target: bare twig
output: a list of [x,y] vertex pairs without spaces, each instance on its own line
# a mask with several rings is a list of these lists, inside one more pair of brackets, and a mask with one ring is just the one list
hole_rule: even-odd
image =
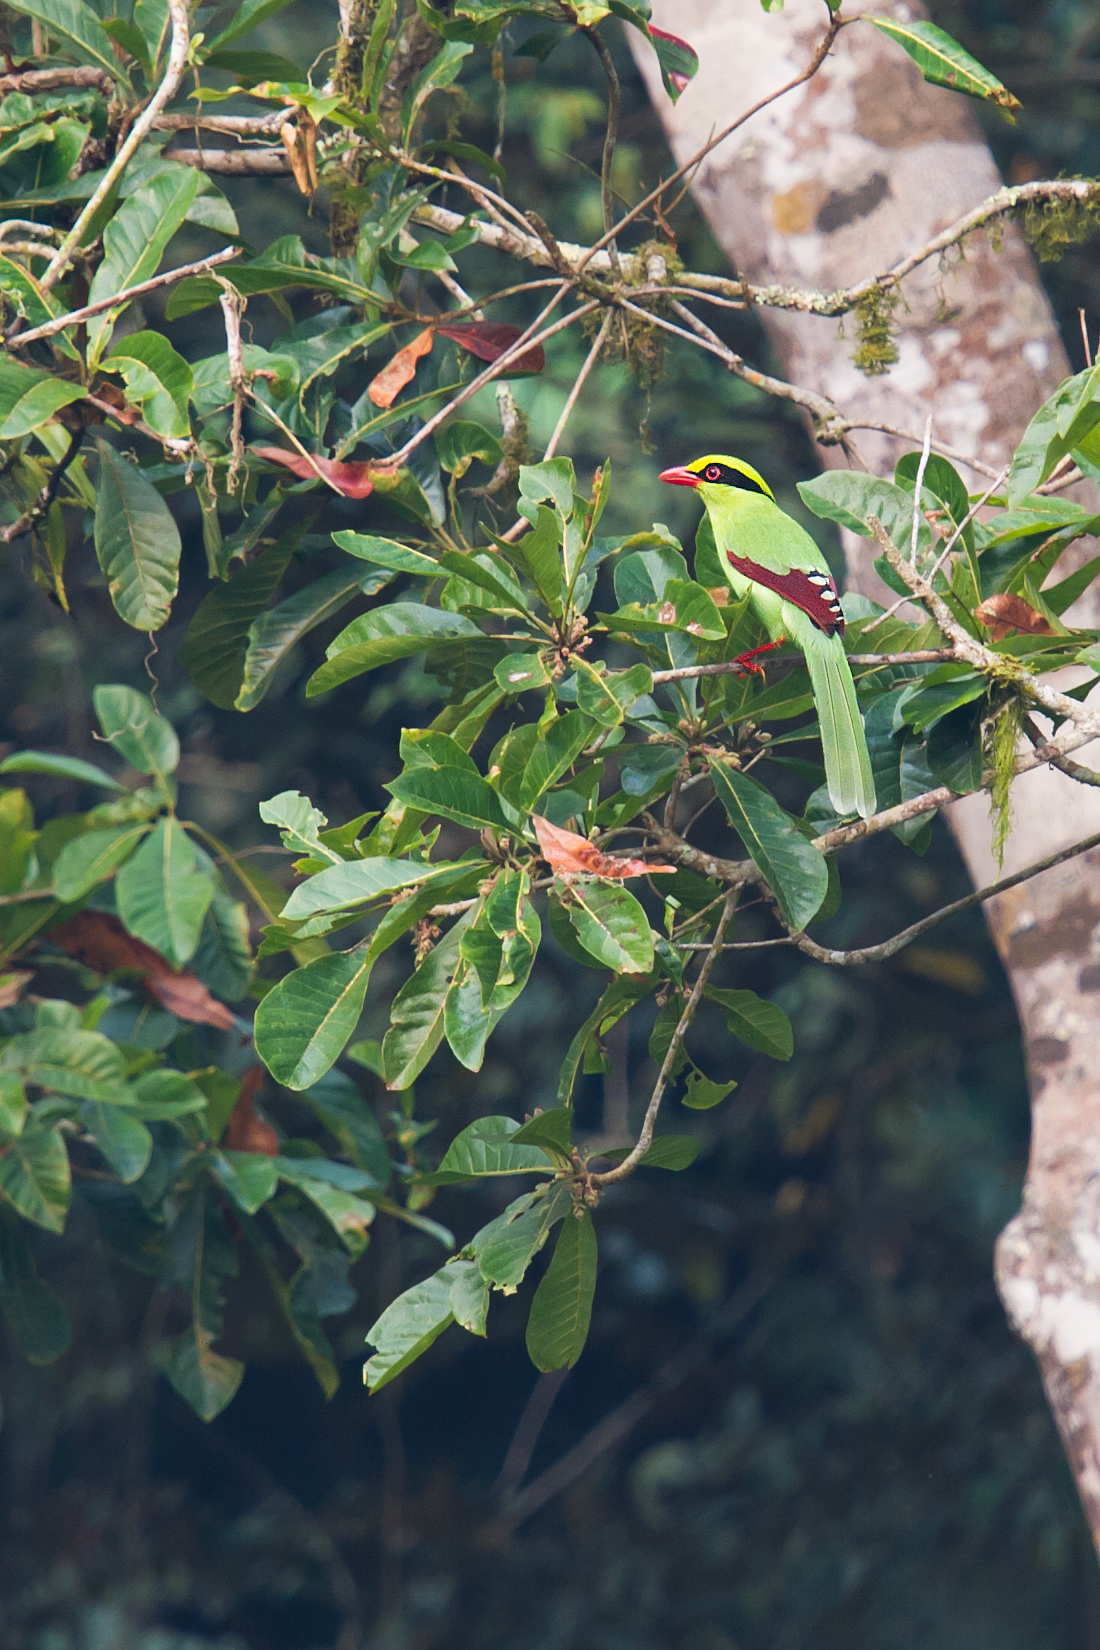
[[921,509],[924,478],[931,452],[933,417],[931,413],[927,417],[923,444],[915,483],[912,519],[910,561],[915,566],[917,561],[919,530],[922,517]]
[[608,311],[604,317],[596,337],[570,391],[543,455],[543,463],[555,455],[559,443],[585,384],[598,359],[611,322],[612,312]]
[[609,50],[598,29],[586,26],[581,32],[588,37],[597,53],[606,78],[608,93],[608,108],[601,168],[601,195],[603,222],[611,264],[617,274],[621,274],[613,226],[613,209],[612,174],[621,107],[621,85]]
[[241,433],[243,410],[248,391],[248,384],[244,367],[241,333],[241,320],[245,307],[245,299],[226,281],[222,278],[218,283],[222,288],[220,303],[224,318],[230,381],[233,391],[233,406],[230,441],[230,461],[226,476],[226,489],[229,496],[234,495],[244,458],[244,447]]
[[240,256],[240,248],[227,248],[209,257],[164,273],[61,316],[6,341],[8,348],[22,347],[55,334],[96,315],[130,301],[135,298],[193,275],[200,275]]
[[187,148],[171,149],[165,157],[180,164],[188,165],[209,173],[240,176],[273,175],[290,175],[291,169],[284,147],[261,147],[232,150]]
[[704,959],[698,975],[669,1044],[654,1087],[637,1141],[623,1161],[612,1169],[590,1176],[591,1186],[601,1187],[623,1180],[632,1173],[651,1146],[657,1116],[667,1083],[678,1058],[684,1038],[693,1020],[715,961],[720,953],[724,934],[733,914],[736,902],[736,890],[731,890],[727,896],[717,924],[714,939]]
[[148,104],[132,125],[125,139],[41,278],[40,287],[48,292],[62,275],[74,250],[81,245],[85,234],[131,159],[153,128],[156,119],[177,91],[186,67],[190,40],[189,14],[187,0],[166,0],[172,24],[172,41],[165,76]]
[[[914,650],[908,652],[853,654],[847,655],[849,664],[870,666],[901,665],[950,661],[956,657],[954,647]],[[652,680],[655,685],[701,677],[743,673],[744,669],[735,660],[717,663],[652,672]]]

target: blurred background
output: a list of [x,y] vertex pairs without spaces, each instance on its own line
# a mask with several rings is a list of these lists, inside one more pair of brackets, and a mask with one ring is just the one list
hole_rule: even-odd
[[[144,1279],[102,1266],[78,1217],[62,1240],[42,1237],[38,1261],[74,1314],[74,1351],[51,1369],[29,1369],[6,1341],[0,1350],[0,1645],[9,1650],[797,1650],[1094,1650],[1100,1645],[1100,1578],[1031,1355],[1010,1335],[992,1285],[992,1242],[1018,1203],[1028,1141],[1027,1092],[1012,1001],[980,915],[968,914],[884,966],[838,974],[783,951],[750,954],[723,981],[775,996],[796,1023],[796,1057],[785,1067],[731,1048],[719,1017],[701,1019],[693,1046],[704,1067],[741,1085],[722,1109],[690,1118],[705,1147],[688,1174],[637,1176],[604,1199],[594,1333],[575,1371],[539,1382],[522,1345],[522,1317],[501,1302],[486,1345],[452,1332],[386,1393],[368,1402],[360,1380],[364,1331],[395,1293],[439,1262],[425,1239],[382,1220],[352,1276],[358,1300],[330,1326],[345,1380],[330,1404],[271,1324],[260,1281],[244,1269],[231,1294],[225,1349],[251,1361],[240,1395],[213,1425],[201,1424],[150,1368],[159,1328]],[[336,824],[384,803],[400,728],[431,719],[440,688],[417,668],[390,667],[310,703],[301,692],[332,631],[314,631],[249,717],[213,709],[176,662],[182,630],[207,587],[199,517],[184,502],[184,593],[154,662],[162,705],[183,736],[182,802],[189,815],[239,848],[266,840],[256,802],[287,787],[307,792]],[[769,476],[783,505],[808,523],[793,486],[819,469],[799,420],[674,341],[650,388],[613,363],[597,368],[564,441],[584,481],[609,456],[616,476],[606,531],[634,532],[660,519],[691,542],[693,502],[656,482],[659,467],[709,449],[737,451]],[[1100,172],[1100,11],[1093,0],[943,0],[930,10],[1025,102],[1015,127],[977,108],[1006,180]],[[89,545],[71,563],[69,618],[35,584],[26,548],[0,568],[0,753],[28,743],[92,757],[89,691],[101,680],[147,688],[144,641],[114,617]],[[573,41],[537,66],[509,49],[507,165],[512,192],[568,240],[598,234],[602,88],[595,56]],[[600,988],[547,942],[536,981],[496,1033],[480,1075],[440,1055],[417,1086],[416,1109],[444,1142],[476,1115],[546,1103],[562,1048]],[[965,874],[941,821],[922,855],[881,837],[846,856],[846,903],[828,944],[878,939],[966,890]],[[615,186],[629,204],[669,162],[627,50],[609,29],[625,95]],[[245,239],[295,232],[326,252],[326,226],[286,180],[227,181]],[[1078,310],[1100,325],[1100,237],[1043,269],[1075,369],[1083,365]],[[621,1118],[647,1085],[647,1026],[614,1047],[617,1077],[584,1079],[578,1120],[593,1132]],[[566,332],[542,376],[515,384],[536,447],[545,444],[588,345]],[[299,0],[249,41],[304,62],[335,34],[336,4]],[[461,82],[466,136],[493,149],[497,91],[482,50]],[[494,1212],[490,1192],[441,1191],[431,1211],[463,1237]],[[696,270],[725,267],[689,199],[675,218],[681,256]],[[172,336],[193,357],[221,348],[218,311],[191,316]],[[42,818],[82,801],[71,784],[29,779]],[[761,368],[768,351],[752,320],[732,317],[724,336]],[[256,342],[267,343],[285,324],[261,301],[248,310]],[[375,500],[347,506],[347,525],[387,522]],[[400,961],[371,988],[386,1002]]]

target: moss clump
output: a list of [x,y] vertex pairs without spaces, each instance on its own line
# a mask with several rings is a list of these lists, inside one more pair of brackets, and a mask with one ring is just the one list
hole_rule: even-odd
[[1081,242],[1100,230],[1100,189],[1083,198],[1070,197],[1027,202],[1019,215],[1022,232],[1041,262],[1059,260],[1070,246]]
[[1004,851],[1011,829],[1010,788],[1016,773],[1017,751],[1022,721],[1022,703],[1018,696],[1012,694],[988,719],[985,726],[986,746],[991,770],[990,793],[990,811],[992,826],[992,847],[999,868],[1003,868]]
[[876,288],[856,302],[855,313],[859,331],[859,342],[852,358],[855,366],[866,376],[884,375],[900,358],[894,325],[894,314],[899,301],[897,289]]

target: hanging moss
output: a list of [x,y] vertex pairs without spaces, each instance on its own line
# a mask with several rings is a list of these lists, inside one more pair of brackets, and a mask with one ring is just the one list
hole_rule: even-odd
[[992,846],[999,868],[1003,868],[1004,851],[1011,828],[1010,788],[1016,772],[1017,751],[1022,719],[1022,703],[1016,695],[1007,698],[986,724],[986,744],[991,768],[990,807],[992,826]]
[[1028,202],[1018,216],[1024,235],[1042,263],[1058,260],[1071,245],[1079,243],[1100,230],[1100,190],[1083,200],[1074,197]]
[[857,302],[855,312],[859,330],[859,342],[852,358],[856,367],[867,376],[880,376],[900,359],[894,326],[894,313],[900,300],[897,290],[876,288]]

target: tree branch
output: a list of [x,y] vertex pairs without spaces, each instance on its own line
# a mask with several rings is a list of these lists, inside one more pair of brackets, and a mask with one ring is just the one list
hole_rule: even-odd
[[284,147],[246,148],[235,150],[185,149],[170,149],[164,158],[211,173],[239,176],[276,175],[290,175],[291,169]]
[[[895,653],[847,654],[849,664],[868,666],[897,665],[921,663],[948,662],[956,657],[954,646]],[[703,677],[743,673],[745,668],[735,661],[726,661],[718,663],[652,672],[653,685]]]
[[187,0],[166,0],[172,24],[172,40],[165,76],[146,107],[134,122],[110,165],[61,244],[38,284],[43,291],[49,291],[62,275],[74,250],[81,244],[84,236],[130,160],[153,128],[155,120],[177,91],[186,67],[190,41],[189,15]]
[[53,335],[96,315],[160,288],[190,276],[203,274],[240,256],[240,249],[231,247],[191,264],[163,273],[106,298],[94,302],[6,340],[7,348],[22,347]]

